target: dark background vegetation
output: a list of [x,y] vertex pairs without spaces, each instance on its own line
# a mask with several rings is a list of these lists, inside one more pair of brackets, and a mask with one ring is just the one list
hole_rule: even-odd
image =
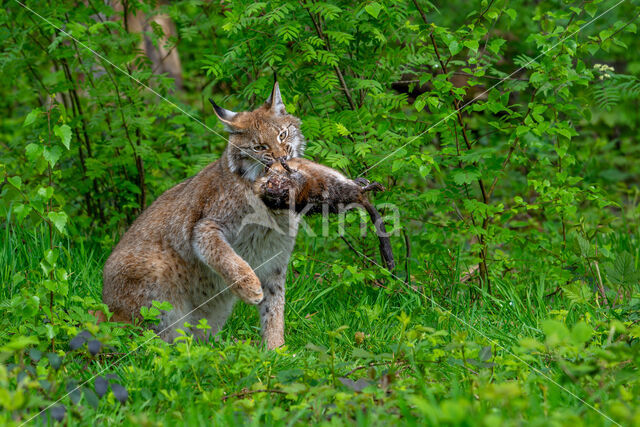
[[[3,0],[0,15],[0,403],[2,424],[67,419],[79,424],[178,422],[350,423],[415,422],[434,424],[640,424],[639,264],[639,146],[640,42],[636,31],[640,8],[631,1],[312,1],[27,1]],[[258,317],[252,308],[239,304],[217,343],[194,343],[189,336],[170,346],[141,328],[96,323],[87,310],[100,308],[101,267],[112,247],[136,216],[164,191],[218,158],[227,143],[206,98],[235,111],[256,108],[267,98],[276,71],[288,111],[300,117],[308,143],[307,157],[355,176],[381,181],[389,189],[374,199],[387,214],[397,207],[401,218],[392,240],[398,267],[393,273],[380,268],[375,235],[361,237],[353,220],[343,241],[332,222],[329,237],[301,232],[288,275],[287,348],[268,353],[259,346]],[[149,323],[164,305],[143,312]],[[320,220],[310,220],[312,231],[321,232]]]

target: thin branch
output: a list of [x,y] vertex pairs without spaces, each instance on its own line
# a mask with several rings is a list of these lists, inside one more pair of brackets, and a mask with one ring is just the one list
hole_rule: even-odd
[[406,253],[405,254],[405,272],[406,276],[405,283],[409,285],[411,284],[410,266],[411,250],[411,243],[409,238],[404,227],[403,226],[402,232],[405,242]]
[[286,394],[284,395],[288,394],[287,392],[280,390],[275,390],[261,389],[259,390],[248,390],[224,396],[222,396],[222,401],[225,401],[231,398],[238,397],[243,397],[254,394],[259,393]]
[[[301,6],[307,11],[315,28],[317,35],[325,42],[327,51],[332,53],[330,42],[321,29],[319,21],[315,18],[310,10],[306,6],[306,4],[300,1]],[[353,100],[349,89],[345,82],[343,74],[341,70],[337,64],[333,68],[339,80],[346,98],[352,110],[357,110],[356,105]]]
[[[487,195],[488,199],[492,195],[498,180],[498,175],[504,172],[507,166],[510,162],[512,155],[518,145],[520,137],[517,135],[510,147],[507,156],[503,162],[501,169],[499,173],[494,179]],[[523,122],[527,118],[531,111],[531,108],[529,107],[523,118]],[[531,98],[530,102],[533,102],[538,89],[534,89]]]
[[355,248],[344,236],[340,236],[341,238],[354,253],[360,257],[361,257],[361,255],[359,251],[355,249]]

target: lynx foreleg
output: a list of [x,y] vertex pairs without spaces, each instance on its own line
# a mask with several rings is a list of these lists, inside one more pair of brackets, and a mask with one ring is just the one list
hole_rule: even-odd
[[260,315],[263,341],[266,343],[268,349],[273,349],[284,345],[284,316],[285,294],[285,274],[281,273],[275,275],[264,281],[263,285],[264,299],[258,306]]
[[232,285],[231,290],[244,301],[250,304],[259,304],[263,299],[263,293],[260,281],[248,263],[239,256],[228,243],[219,226],[213,221],[209,219],[203,219],[196,224],[192,242],[195,252],[201,260],[221,276],[228,285]]

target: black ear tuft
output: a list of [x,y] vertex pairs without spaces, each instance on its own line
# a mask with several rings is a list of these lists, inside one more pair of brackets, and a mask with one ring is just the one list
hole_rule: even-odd
[[223,123],[231,121],[236,115],[237,113],[234,112],[223,108],[216,104],[214,100],[211,98],[209,98],[209,101],[212,105],[217,116]]
[[217,116],[221,118],[222,119],[224,119],[224,109],[215,103],[215,101],[211,98],[209,98],[209,101],[212,105]]
[[270,94],[265,103],[269,109],[277,115],[286,114],[286,109],[282,99],[277,79],[277,75],[274,70],[274,81],[273,88]]

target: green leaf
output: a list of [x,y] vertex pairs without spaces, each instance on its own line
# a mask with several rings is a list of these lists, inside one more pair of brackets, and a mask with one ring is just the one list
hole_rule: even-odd
[[463,169],[459,169],[454,171],[452,175],[454,182],[458,185],[470,184],[471,183],[479,178],[480,174],[478,170],[474,168],[467,168]]
[[530,130],[530,128],[526,126],[520,125],[516,127],[516,136],[520,137],[521,136],[529,132]]
[[49,352],[51,353],[47,353],[47,357],[50,363],[50,365],[54,370],[58,370],[60,367],[62,363],[62,361],[61,357],[54,353]]
[[53,168],[62,155],[62,151],[61,150],[58,146],[56,146],[49,148],[50,147],[45,147],[43,153],[43,155],[46,160],[52,168]]
[[640,272],[635,268],[633,256],[628,252],[623,252],[611,262],[605,264],[604,268],[609,280],[614,284],[626,287],[637,285],[640,280]]
[[59,231],[63,234],[65,232],[65,228],[67,221],[68,218],[65,212],[57,212],[53,211],[48,213],[48,217]]
[[37,193],[46,200],[52,199],[54,191],[53,187],[48,186],[46,187],[41,187],[39,188]]
[[7,344],[0,348],[0,352],[12,352],[23,349],[30,346],[34,346],[38,344],[38,339],[34,336],[20,336],[12,340]]
[[41,358],[43,354],[42,353],[39,349],[35,348],[31,348],[29,351],[29,355],[31,359],[35,362],[38,362]]
[[600,30],[599,37],[602,39],[600,40],[605,40],[609,38],[615,31],[612,29],[606,29],[601,31]]
[[56,277],[59,281],[66,282],[68,279],[68,274],[65,269],[61,268],[57,268],[59,269],[56,269]]
[[556,345],[560,343],[569,337],[569,331],[567,327],[562,323],[555,320],[547,319],[542,322],[542,329],[546,337],[546,342],[550,345]]
[[560,128],[559,129],[558,127],[554,129],[555,133],[556,133],[570,140],[572,136],[570,131],[568,129]]
[[296,396],[307,389],[307,386],[303,384],[299,383],[291,383],[289,384],[285,384],[281,386],[281,389],[286,392],[292,395]]
[[57,293],[59,290],[58,282],[49,279],[45,279],[42,283],[46,289],[52,292]]
[[31,143],[26,146],[25,152],[26,150],[26,155],[28,160],[35,163],[38,159],[43,153],[43,147],[40,145],[32,143]]
[[94,391],[89,388],[83,386],[82,391],[83,395],[88,404],[95,409],[98,407],[99,403],[99,399],[95,393]]
[[572,329],[571,334],[572,340],[577,343],[582,344],[588,341],[592,337],[593,333],[593,329],[583,321],[579,321],[581,322],[576,323]]
[[495,10],[490,10],[489,12],[485,13],[485,17],[489,20],[491,20],[495,19],[499,16],[497,11]]
[[377,19],[379,15],[379,14],[383,8],[379,3],[374,1],[368,4],[364,8],[366,12],[372,16]]
[[530,77],[530,83],[535,84],[542,83],[545,79],[546,78],[544,73],[540,71],[535,71]]
[[580,249],[581,255],[588,258],[592,257],[596,254],[595,253],[589,241],[579,235],[576,235],[576,240]]
[[463,47],[461,46],[457,40],[452,40],[448,45],[449,50],[452,56],[456,55],[458,53],[462,50]]
[[561,286],[564,294],[572,303],[577,304],[587,304],[589,301],[591,296],[591,292],[588,285],[584,283],[579,281],[574,282],[566,285]]
[[468,40],[464,42],[464,46],[468,48],[474,52],[476,54],[479,47],[479,43],[478,40]]
[[506,43],[506,40],[499,38],[493,40],[489,43],[488,48],[492,53],[498,54],[502,45]]
[[170,311],[173,310],[173,306],[167,301],[162,301],[162,302],[153,300],[155,301],[152,301],[152,306],[160,310],[166,311]]
[[440,99],[437,97],[433,96],[429,96],[426,100],[427,103],[430,107],[432,111],[437,111],[440,105]]
[[55,126],[54,129],[54,134],[60,137],[61,140],[64,146],[68,149],[70,148],[71,134],[71,128],[67,125],[65,124],[61,126]]
[[41,112],[39,108],[36,108],[29,113],[25,119],[24,124],[23,122],[23,127],[26,127],[34,123],[40,113]]
[[342,136],[346,136],[350,134],[350,131],[341,123],[336,123],[336,129],[338,134]]
[[489,346],[483,346],[479,352],[478,356],[478,360],[485,362],[491,358],[492,354],[492,348]]
[[22,180],[20,176],[14,176],[12,177],[8,177],[7,179],[9,183],[19,190],[21,189],[22,184]]
[[57,249],[48,249],[45,253],[45,260],[48,262],[50,266],[54,266],[58,258],[59,254],[59,253]]
[[16,214],[17,218],[21,221],[32,211],[32,207],[27,205],[21,204],[20,205],[19,203],[14,205],[13,210],[14,214]]

